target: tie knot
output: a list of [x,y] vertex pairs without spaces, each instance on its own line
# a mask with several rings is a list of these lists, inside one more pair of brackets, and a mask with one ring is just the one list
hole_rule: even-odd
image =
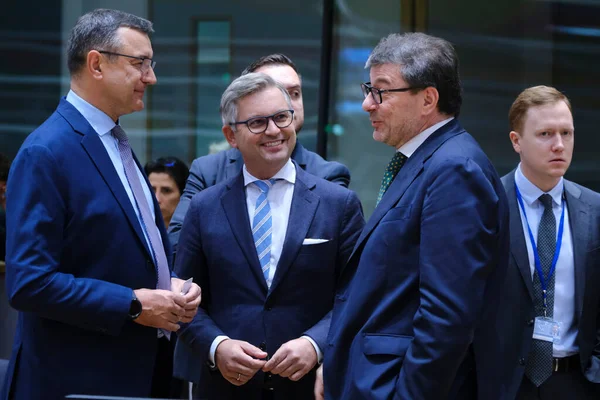
[[261,191],[263,193],[267,194],[269,190],[274,184],[276,181],[276,179],[270,179],[268,180],[260,180],[254,181],[254,183]]
[[395,174],[398,172],[406,160],[406,156],[404,155],[400,152],[396,152],[392,159],[391,160],[388,164],[385,171],[392,172]]
[[111,131],[112,135],[120,142],[128,142],[128,138],[124,130],[117,124]]
[[545,193],[539,197],[539,201],[541,202],[544,207],[545,210],[552,210],[552,198],[549,194]]

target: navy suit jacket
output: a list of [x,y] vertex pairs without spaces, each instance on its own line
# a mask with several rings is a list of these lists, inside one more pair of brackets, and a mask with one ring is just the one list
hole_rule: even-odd
[[[564,179],[565,200],[568,208],[573,247],[575,280],[575,305],[578,333],[576,341],[578,346],[582,373],[595,376],[596,382],[600,383],[600,216],[600,194]],[[515,398],[524,375],[526,361],[531,347],[535,314],[533,286],[529,259],[518,202],[516,197],[514,171],[501,178],[507,193],[510,210],[510,261],[501,299],[501,305],[497,316],[498,336],[495,341],[503,349],[502,358],[498,365],[504,367],[506,376],[504,382],[505,399],[510,400]]]
[[506,197],[497,173],[477,143],[456,121],[452,120],[432,134],[405,163],[367,223],[341,276],[324,358],[324,380],[327,399],[391,399],[434,400],[475,398],[478,385],[481,399],[490,400],[487,396],[499,384],[487,374],[486,359],[495,357],[494,343],[487,342],[482,328],[493,321],[496,310],[498,295],[507,266],[508,248],[508,210]]
[[[195,194],[209,187],[237,176],[242,171],[243,159],[240,150],[233,148],[218,153],[204,156],[197,158],[192,164],[186,186],[168,227],[169,237],[176,252],[181,228],[191,200]],[[291,157],[303,170],[315,176],[337,183],[342,186],[348,187],[350,180],[350,173],[346,166],[337,162],[327,161],[317,154],[306,149],[298,142],[297,143]]]
[[[340,186],[308,174],[296,165],[297,173],[285,242],[272,284],[268,290],[258,259],[252,236],[246,202],[243,174],[223,183],[204,190],[193,198],[183,226],[175,270],[179,276],[186,278],[193,276],[204,292],[201,307],[193,321],[179,331],[174,363],[176,376],[192,381],[201,380],[200,387],[207,389],[209,398],[221,400],[234,399],[261,400],[265,374],[260,371],[245,385],[237,387],[226,381],[218,371],[211,371],[207,365],[210,347],[214,339],[220,335],[248,342],[272,355],[285,342],[308,334],[323,350],[329,326],[336,281],[340,270],[345,264],[364,225],[361,205],[355,193]],[[288,400],[312,398],[314,382],[314,370],[297,382],[277,376],[272,377],[276,399]],[[304,238],[330,239],[325,244],[303,245]]]
[[[112,163],[98,135],[80,113],[63,98],[54,114],[26,139],[12,165],[8,185],[7,226],[8,232],[6,270],[7,291],[11,305],[19,311],[17,329],[6,384],[1,399],[7,399],[10,388],[16,399],[62,399],[66,394],[81,393],[103,395],[149,396],[157,344],[157,330],[139,325],[128,320],[133,288],[156,288],[157,277],[154,263],[132,205]],[[156,220],[168,255],[170,254],[168,240],[158,204],[154,201]]]

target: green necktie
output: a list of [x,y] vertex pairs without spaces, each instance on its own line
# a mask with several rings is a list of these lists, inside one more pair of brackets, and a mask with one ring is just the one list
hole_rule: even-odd
[[405,162],[407,157],[400,152],[396,152],[394,156],[387,166],[383,177],[377,200],[376,205],[377,206],[394,179]]

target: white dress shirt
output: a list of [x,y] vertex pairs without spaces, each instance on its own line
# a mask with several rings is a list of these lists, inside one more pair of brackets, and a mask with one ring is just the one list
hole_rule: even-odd
[[424,142],[427,138],[437,130],[455,118],[451,117],[435,124],[421,132],[400,147],[397,151],[401,153],[408,158],[412,156],[419,146],[420,147]]
[[[563,234],[560,251],[555,270],[555,281],[553,319],[560,323],[561,339],[553,345],[553,356],[558,358],[567,357],[578,353],[578,347],[576,343],[577,331],[575,312],[575,280],[573,247],[568,208],[565,203]],[[515,182],[521,194],[533,237],[537,240],[538,228],[543,213],[544,207],[538,199],[544,192],[528,180],[523,174],[520,163],[515,173]],[[562,210],[562,201],[564,190],[564,181],[562,177],[556,186],[547,192],[552,198],[553,210],[556,222],[557,236]],[[532,244],[529,235],[526,221],[523,213],[523,209],[519,206],[528,255],[532,279],[536,271]]]
[[[266,281],[269,289],[273,280],[281,254],[283,247],[287,230],[296,177],[296,169],[290,158],[287,162],[272,178],[277,180],[269,190],[267,197],[271,209],[272,221],[272,241],[269,271],[269,275]],[[246,189],[246,203],[250,222],[253,223],[256,202],[261,192],[259,188],[252,183],[259,179],[250,174],[244,164],[243,169],[244,184]],[[214,368],[215,362],[215,353],[218,345],[224,340],[230,338],[226,336],[217,336],[211,345],[209,352],[209,362]],[[313,339],[308,336],[301,336],[310,342],[314,348],[317,354],[318,362],[322,362],[322,354],[321,350]]]

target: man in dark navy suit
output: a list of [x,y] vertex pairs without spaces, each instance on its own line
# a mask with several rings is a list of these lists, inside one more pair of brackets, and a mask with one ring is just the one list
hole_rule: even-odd
[[[525,89],[516,99],[510,108],[509,117],[511,131],[509,135],[513,147],[520,157],[520,162],[516,169],[502,178],[509,199],[511,252],[509,267],[503,289],[497,321],[497,344],[503,351],[497,365],[506,369],[505,387],[506,399],[539,400],[572,398],[579,400],[600,399],[600,194],[563,178],[571,162],[574,146],[574,123],[569,99],[554,87],[537,86]],[[558,328],[547,332],[543,327]]]
[[[179,237],[179,232],[193,195],[209,187],[239,174],[243,165],[243,157],[238,149],[234,148],[217,153],[197,158],[192,164],[189,177],[183,194],[169,226],[169,237],[176,253]],[[300,75],[294,63],[285,55],[277,53],[262,57],[243,70],[242,75],[252,72],[262,72],[272,77],[285,87],[291,99],[294,116],[294,127],[297,135],[304,125],[304,108]],[[337,162],[330,162],[325,160],[319,155],[305,148],[297,141],[291,157],[304,171],[316,176],[339,184],[347,188],[350,182],[350,174],[347,167]]]
[[235,399],[252,400],[256,399],[303,400],[312,397],[316,366],[322,359],[338,275],[345,264],[364,223],[360,203],[355,193],[336,184],[309,174],[290,158],[296,142],[291,98],[285,88],[267,74],[249,73],[233,81],[222,96],[221,107],[224,134],[228,142],[242,154],[244,166],[236,176],[200,192],[192,200],[181,233],[175,271],[183,278],[193,277],[203,289],[203,304],[192,322],[181,327],[174,361],[181,377],[198,383],[209,399],[222,400]]
[[25,140],[12,165],[8,182],[7,212],[6,287],[11,305],[19,311],[17,330],[2,399],[62,399],[69,394],[164,397],[163,385],[170,380],[172,371],[157,359],[164,353],[168,361],[171,333],[179,329],[178,321],[189,322],[195,314],[200,300],[200,288],[194,284],[187,295],[180,294],[184,283],[172,274],[169,267],[171,252],[160,210],[150,185],[130,146],[126,134],[119,124],[120,116],[144,109],[143,97],[146,88],[156,83],[150,34],[153,30],[150,21],[120,11],[99,9],[82,16],[69,35],[68,60],[72,88],[53,114]]
[[367,60],[371,81],[363,84],[363,109],[369,113],[375,140],[393,147],[395,153],[384,174],[376,208],[364,229],[340,278],[324,360],[324,397],[331,400],[387,399],[434,400],[493,399],[500,381],[494,377],[493,363],[497,360],[495,343],[491,342],[486,331],[494,319],[508,255],[508,210],[506,196],[496,171],[473,137],[457,121],[462,100],[457,56],[451,44],[442,39],[419,33],[389,36],[381,40]]

